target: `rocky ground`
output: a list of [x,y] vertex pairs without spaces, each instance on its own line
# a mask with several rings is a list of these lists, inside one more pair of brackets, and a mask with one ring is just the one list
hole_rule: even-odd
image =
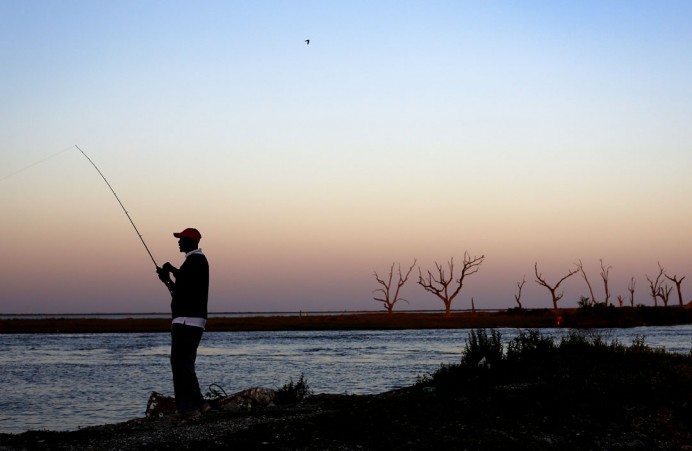
[[620,405],[603,406],[563,401],[559,393],[538,385],[523,384],[491,387],[455,394],[440,394],[422,386],[376,395],[314,395],[297,404],[262,408],[247,412],[230,412],[214,411],[198,420],[182,424],[171,417],[137,419],[124,423],[86,428],[71,432],[28,432],[17,435],[0,435],[0,450],[223,450],[542,450],[692,450],[692,425],[689,405],[660,405],[650,409],[626,400]]

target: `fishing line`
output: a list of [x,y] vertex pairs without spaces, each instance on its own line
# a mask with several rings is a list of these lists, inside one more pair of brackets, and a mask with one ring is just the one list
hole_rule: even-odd
[[27,166],[10,173],[0,178],[0,182],[1,182],[9,178],[18,174],[34,167],[42,163],[63,153],[72,149],[72,147],[67,148],[46,157],[42,159]]
[[79,146],[75,145],[73,146],[78,149],[91,164],[96,170],[105,182],[113,194],[132,225],[152,261],[158,269],[159,267],[144,240],[141,234],[134,223],[132,219],[112,187],[103,174],[96,165]]

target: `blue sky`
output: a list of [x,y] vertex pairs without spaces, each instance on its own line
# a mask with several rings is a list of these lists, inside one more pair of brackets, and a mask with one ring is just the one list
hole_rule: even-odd
[[[213,263],[211,308],[218,311],[375,309],[373,270],[385,271],[393,261],[406,265],[417,257],[423,271],[464,254],[487,255],[486,263],[463,290],[457,308],[469,308],[471,296],[478,307],[511,308],[516,281],[527,275],[527,304],[549,307],[548,293],[532,281],[533,263],[558,280],[579,258],[597,279],[599,258],[613,266],[613,292],[624,293],[630,277],[638,278],[638,302],[647,303],[645,276],[657,273],[659,260],[671,273],[684,274],[692,263],[688,233],[692,220],[689,209],[692,101],[692,3],[612,1],[600,2],[141,2],[0,2],[0,99],[0,207],[6,212],[7,254],[22,256],[2,263],[0,312],[81,311],[167,311],[167,299],[135,234],[95,170],[71,146],[77,144],[91,156],[117,191],[158,259],[180,264],[171,232],[196,225],[205,236],[202,245]],[[438,301],[411,282],[406,288],[407,308],[442,308]],[[587,287],[576,275],[565,284],[564,306],[574,306]]]

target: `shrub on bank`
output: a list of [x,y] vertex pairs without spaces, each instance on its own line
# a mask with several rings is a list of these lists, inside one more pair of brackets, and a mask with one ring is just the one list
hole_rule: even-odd
[[491,366],[501,361],[503,357],[503,347],[501,339],[501,335],[499,331],[492,328],[489,335],[485,329],[480,329],[472,329],[469,334],[468,339],[465,345],[462,361],[468,364],[479,363],[483,366]]
[[[497,330],[478,329],[470,332],[460,363],[443,365],[433,374],[419,379],[417,387],[434,387],[437,393],[472,397],[487,392],[479,389],[501,390],[510,387],[522,387],[534,391],[536,400],[549,401],[567,411],[575,405],[587,405],[595,415],[617,415],[628,409],[665,405],[692,422],[692,351],[687,354],[670,353],[662,349],[648,347],[640,336],[629,347],[616,341],[609,342],[597,334],[575,330],[558,339],[544,336],[537,330],[523,331],[508,343],[506,354],[501,351],[501,336]],[[484,358],[491,365],[479,365]]]
[[302,373],[295,383],[292,378],[277,391],[274,403],[278,405],[291,404],[299,402],[312,395],[313,393],[303,375]]

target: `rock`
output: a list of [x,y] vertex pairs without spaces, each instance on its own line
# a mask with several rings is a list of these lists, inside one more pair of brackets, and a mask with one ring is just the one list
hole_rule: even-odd
[[174,414],[176,410],[175,403],[175,399],[172,397],[168,397],[154,391],[150,395],[145,412],[145,416],[149,418],[155,418]]
[[628,449],[637,450],[642,450],[646,449],[646,445],[641,440],[637,439],[631,441],[626,445]]
[[[260,387],[254,387],[236,393],[229,396],[223,397],[210,401],[210,404],[219,409],[229,411],[249,411],[257,407],[262,407],[271,405],[276,395],[276,391],[272,389]],[[175,414],[176,410],[174,397],[168,397],[156,392],[152,392],[148,401],[145,413],[145,416],[149,418],[156,418]]]
[[249,411],[256,407],[263,406],[268,406],[272,404],[276,396],[276,391],[272,389],[260,387],[254,387],[217,400],[220,409],[232,411],[242,410]]

